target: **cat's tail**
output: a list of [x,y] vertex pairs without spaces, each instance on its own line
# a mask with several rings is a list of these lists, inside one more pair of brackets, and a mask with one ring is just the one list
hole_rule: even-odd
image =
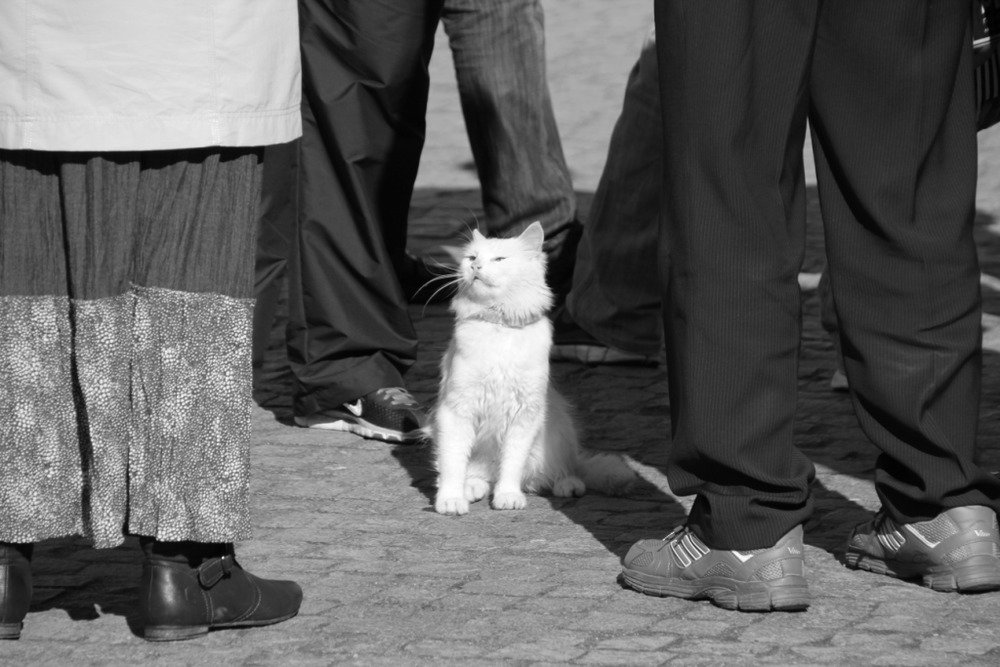
[[593,490],[611,496],[620,496],[628,494],[638,481],[638,475],[620,454],[582,449],[580,454],[578,462],[582,478],[588,490]]

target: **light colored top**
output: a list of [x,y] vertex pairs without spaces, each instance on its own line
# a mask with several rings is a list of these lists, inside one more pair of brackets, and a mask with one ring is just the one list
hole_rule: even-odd
[[0,0],[0,148],[60,151],[130,151],[222,146],[256,146],[287,142],[301,135],[297,0]]

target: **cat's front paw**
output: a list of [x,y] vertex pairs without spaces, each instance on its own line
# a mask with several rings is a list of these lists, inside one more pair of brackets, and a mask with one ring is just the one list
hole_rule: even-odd
[[484,479],[476,477],[471,477],[466,479],[465,484],[465,498],[470,502],[476,502],[487,496],[490,490],[490,483]]
[[494,494],[491,505],[493,509],[500,510],[509,510],[524,509],[527,504],[526,496],[520,492],[502,492]]
[[571,477],[565,477],[559,480],[553,485],[552,490],[553,495],[559,497],[577,497],[585,495],[586,487],[584,482],[577,477],[569,476]]
[[469,503],[464,497],[444,496],[439,495],[435,501],[435,508],[436,512],[446,515],[463,515],[468,513],[469,509]]

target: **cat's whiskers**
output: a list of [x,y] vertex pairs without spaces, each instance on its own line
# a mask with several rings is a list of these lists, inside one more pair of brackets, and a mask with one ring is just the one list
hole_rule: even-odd
[[443,291],[456,286],[461,282],[460,274],[456,271],[451,273],[440,275],[428,281],[420,288],[421,290],[435,282],[440,281],[446,281],[432,293],[424,304],[421,313],[421,317],[425,314],[427,305],[434,301],[435,297]]

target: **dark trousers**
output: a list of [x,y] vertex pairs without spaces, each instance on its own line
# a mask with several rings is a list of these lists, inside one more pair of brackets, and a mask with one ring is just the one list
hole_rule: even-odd
[[800,326],[800,295],[796,278],[804,252],[805,187],[801,154],[808,120],[814,143],[832,290],[854,407],[865,433],[880,449],[875,482],[883,506],[899,522],[926,519],[948,507],[974,504],[998,507],[1000,483],[973,462],[981,376],[979,272],[972,232],[977,171],[968,0],[743,0],[657,0],[655,8],[660,81],[664,104],[665,154],[661,252],[672,260],[669,280],[664,281],[673,439],[668,480],[676,493],[697,495],[689,520],[693,530],[714,548],[764,548],[810,515],[813,465],[793,444]]
[[[287,285],[287,269],[290,250],[296,233],[297,217],[299,140],[266,147],[262,181],[262,193],[257,228],[257,243],[254,268],[254,307],[252,360],[255,371],[264,365],[272,332],[276,321],[283,290]],[[281,316],[280,320],[283,324],[286,318]]]
[[299,154],[298,225],[289,256],[289,362],[295,378],[295,412],[303,417],[350,400],[380,387],[401,385],[404,372],[416,361],[417,338],[407,311],[407,303],[393,267],[400,265],[406,244],[408,211],[423,143],[429,79],[427,70],[442,0],[299,0],[303,73],[303,133]]

